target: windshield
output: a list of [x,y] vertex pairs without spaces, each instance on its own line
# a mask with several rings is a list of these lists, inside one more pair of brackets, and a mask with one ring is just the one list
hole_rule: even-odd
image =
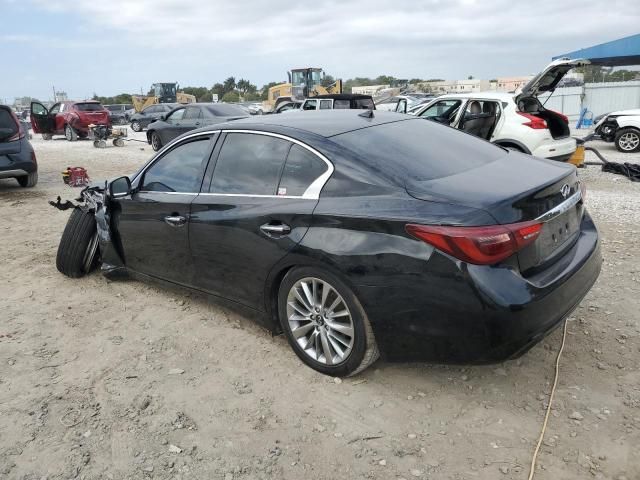
[[176,87],[175,84],[156,84],[154,87],[154,92],[155,96],[171,96],[175,95],[176,91]]
[[100,111],[104,110],[104,108],[101,104],[96,102],[91,102],[93,103],[76,103],[75,105],[75,109],[79,111]]
[[292,74],[292,84],[295,85],[302,85],[306,84],[305,77],[306,72],[304,71],[293,71]]

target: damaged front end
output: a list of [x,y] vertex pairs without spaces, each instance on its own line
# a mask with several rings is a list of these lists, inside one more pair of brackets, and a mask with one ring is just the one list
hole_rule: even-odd
[[80,196],[73,201],[67,200],[63,203],[59,195],[55,201],[49,201],[50,205],[61,211],[72,209],[78,209],[85,213],[94,215],[96,222],[101,268],[102,273],[109,278],[119,278],[127,275],[121,243],[117,234],[112,227],[113,210],[117,208],[117,204],[110,199],[107,181],[103,186],[97,185],[92,185],[85,188],[80,192]]

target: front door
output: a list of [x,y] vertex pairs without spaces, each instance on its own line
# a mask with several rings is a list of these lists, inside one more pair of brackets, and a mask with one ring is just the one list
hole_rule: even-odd
[[189,250],[188,233],[191,204],[198,194],[215,135],[206,134],[193,139],[186,139],[158,158],[146,169],[138,180],[132,195],[118,200],[118,206],[114,213],[115,229],[119,234],[127,267],[135,271],[184,285],[193,285],[193,265]]
[[235,132],[226,134],[219,152],[209,187],[193,202],[190,229],[190,243],[195,266],[197,287],[206,291],[257,309],[264,309],[264,289],[267,276],[276,263],[286,255],[303,238],[309,227],[312,213],[317,203],[319,190],[317,180],[327,173],[329,165],[308,148],[268,134]]
[[45,106],[38,102],[31,102],[30,109],[31,107],[31,122],[34,133],[51,134],[55,133],[55,120],[56,114],[51,114]]
[[163,146],[165,145],[185,131],[183,125],[183,119],[185,112],[185,108],[180,108],[169,114],[164,122],[167,124],[164,128],[159,128],[157,131],[161,138]]

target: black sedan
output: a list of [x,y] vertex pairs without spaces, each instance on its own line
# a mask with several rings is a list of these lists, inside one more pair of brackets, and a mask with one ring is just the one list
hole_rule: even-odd
[[250,116],[246,111],[238,106],[229,104],[203,103],[201,104],[195,103],[177,107],[166,115],[155,121],[148,126],[147,135],[148,142],[152,147],[154,151],[158,151],[165,145],[175,138],[186,132],[209,125],[217,124],[248,117]]
[[153,104],[146,107],[141,112],[137,112],[130,116],[130,125],[133,131],[140,132],[147,128],[150,123],[161,118],[173,110],[178,104],[172,104]]
[[584,205],[583,191],[574,167],[510,151],[442,125],[390,112],[327,111],[301,115],[276,115],[231,122],[193,131],[175,140],[134,175],[111,181],[105,193],[100,187],[84,190],[84,203],[74,211],[63,234],[57,257],[58,270],[71,277],[83,276],[100,258],[103,273],[112,278],[122,274],[171,282],[232,301],[259,312],[268,329],[284,332],[295,353],[309,366],[323,373],[337,376],[355,374],[373,363],[380,354],[387,359],[469,363],[499,361],[521,355],[568,316],[598,279],[601,263],[597,230]]

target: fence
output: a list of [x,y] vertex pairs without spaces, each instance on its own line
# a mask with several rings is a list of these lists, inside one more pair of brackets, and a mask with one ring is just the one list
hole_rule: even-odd
[[579,87],[571,87],[559,88],[551,95],[540,95],[540,101],[549,109],[561,112],[568,116],[572,123],[578,120],[582,108],[586,108],[596,116],[618,110],[640,108],[640,81],[629,81],[627,82],[591,83]]

